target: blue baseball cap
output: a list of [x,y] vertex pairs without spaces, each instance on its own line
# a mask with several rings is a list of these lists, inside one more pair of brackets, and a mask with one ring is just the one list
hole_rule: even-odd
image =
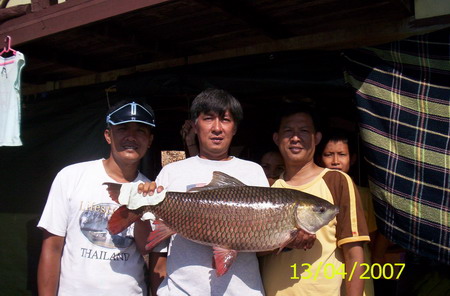
[[130,102],[120,107],[107,115],[106,120],[106,124],[117,125],[132,122],[142,123],[150,126],[155,128],[155,118],[154,113],[150,106],[146,107],[142,106],[142,105],[135,102]]

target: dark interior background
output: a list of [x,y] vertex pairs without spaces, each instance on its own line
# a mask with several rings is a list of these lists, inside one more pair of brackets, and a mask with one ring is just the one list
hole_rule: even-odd
[[244,119],[233,142],[233,150],[237,156],[257,161],[263,151],[272,148],[272,130],[273,110],[281,100],[309,100],[318,107],[326,124],[330,121],[336,122],[336,117],[346,119],[338,121],[352,129],[356,123],[356,114],[351,91],[344,83],[339,52],[320,52],[314,51],[265,54],[177,68],[164,71],[158,71],[123,77],[114,84],[106,84],[81,88],[69,89],[23,97],[22,132],[23,147],[0,147],[2,167],[7,168],[0,170],[2,199],[1,212],[40,213],[43,208],[51,182],[58,171],[65,166],[77,162],[108,156],[108,148],[103,137],[105,115],[109,105],[125,97],[144,98],[155,109],[157,125],[154,144],[142,165],[142,171],[154,179],[160,168],[160,150],[183,150],[183,145],[179,131],[185,119],[189,117],[190,102],[199,92],[209,87],[223,88],[239,99],[244,107]]

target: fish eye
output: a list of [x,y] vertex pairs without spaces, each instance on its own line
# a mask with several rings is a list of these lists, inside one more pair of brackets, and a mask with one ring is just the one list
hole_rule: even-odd
[[326,212],[325,211],[325,207],[321,206],[317,208],[316,211],[322,213]]
[[323,214],[321,213],[325,213],[325,207],[323,206],[316,206],[318,207],[314,207],[314,212],[317,212]]

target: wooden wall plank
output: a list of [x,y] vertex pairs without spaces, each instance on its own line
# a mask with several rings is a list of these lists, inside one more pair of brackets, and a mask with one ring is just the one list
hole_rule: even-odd
[[129,0],[125,1],[121,0],[72,0],[56,5],[13,19],[6,21],[0,25],[0,36],[4,36],[8,35],[12,37],[13,45],[17,45],[46,36],[64,31],[119,15],[150,6],[168,2],[171,0]]

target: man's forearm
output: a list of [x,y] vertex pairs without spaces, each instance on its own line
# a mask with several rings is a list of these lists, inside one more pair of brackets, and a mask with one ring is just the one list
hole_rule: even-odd
[[64,243],[64,238],[45,232],[42,247],[39,263],[38,270],[37,279],[39,295],[42,296],[53,296],[57,294],[60,274],[60,268],[62,251]]
[[363,243],[359,242],[351,243],[342,245],[345,261],[345,266],[347,277],[345,280],[346,290],[346,296],[359,296],[363,295],[364,287],[364,281],[361,277],[364,271],[364,268],[362,264],[364,261]]
[[157,294],[157,290],[166,275],[166,268],[167,254],[165,253],[159,253],[151,252],[149,255],[149,274],[150,288],[152,295],[152,296],[156,296]]

